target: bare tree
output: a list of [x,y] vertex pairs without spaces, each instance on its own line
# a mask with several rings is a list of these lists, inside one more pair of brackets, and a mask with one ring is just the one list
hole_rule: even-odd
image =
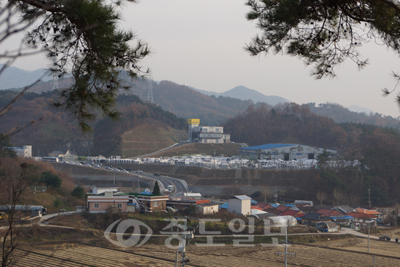
[[348,199],[349,199],[349,203],[351,207],[357,207],[360,203],[360,196],[356,194],[352,193],[353,194],[349,194]]
[[333,201],[331,202],[337,201],[336,202],[339,207],[340,203],[344,204],[342,203],[344,202],[346,198],[342,191],[336,188],[335,188],[332,193],[332,195]]
[[268,187],[264,187],[262,190],[262,191],[264,198],[264,202],[267,203],[267,198],[273,195],[272,194],[272,193],[270,188]]
[[235,195],[242,195],[243,193],[243,191],[239,188],[235,186],[228,186],[223,188],[222,188],[220,192],[221,192],[221,196],[230,197],[234,196]]
[[322,191],[317,191],[316,196],[316,197],[320,202],[321,207],[323,202],[323,201],[327,199],[327,195],[326,192]]
[[22,218],[26,216],[25,212],[16,209],[16,205],[19,204],[21,196],[29,185],[38,179],[37,166],[27,163],[22,158],[16,158],[2,157],[0,160],[0,204],[7,209],[7,214],[6,218],[8,225],[5,231],[1,248],[2,256],[2,267],[8,266],[12,264],[12,255],[18,245],[19,239],[22,229],[23,222]]

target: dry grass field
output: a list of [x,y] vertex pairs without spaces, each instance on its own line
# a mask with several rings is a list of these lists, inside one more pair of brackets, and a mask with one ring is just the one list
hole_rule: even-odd
[[[12,266],[133,266],[174,266],[175,251],[167,248],[163,245],[145,245],[124,250],[116,247],[100,247],[83,244],[63,244],[59,245],[46,245],[27,248],[17,251],[17,259]],[[371,254],[367,254],[367,240],[359,238],[348,238],[339,240],[318,242],[310,244],[293,244],[288,247],[288,253],[296,253],[296,256],[288,256],[288,266],[372,266],[375,254],[375,266],[400,266],[400,244],[371,240],[370,249]],[[221,247],[201,247],[191,244],[188,248],[190,261],[189,266],[230,266],[234,267],[273,266],[284,266],[284,256],[275,253],[284,252],[284,247],[264,247],[259,244],[249,247],[235,247],[228,245]]]

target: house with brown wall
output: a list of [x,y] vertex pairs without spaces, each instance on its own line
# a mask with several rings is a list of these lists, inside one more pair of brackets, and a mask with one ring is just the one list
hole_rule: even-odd
[[128,196],[132,199],[131,200],[133,203],[138,202],[140,209],[145,209],[146,212],[161,211],[165,211],[166,209],[166,203],[169,198],[168,196],[152,196],[138,195],[137,197],[133,196]]
[[87,199],[87,208],[89,213],[106,213],[110,208],[114,211],[126,212],[127,210],[127,204],[129,201],[129,197],[127,196],[115,196],[114,197],[113,192],[105,192],[104,195],[88,196]]

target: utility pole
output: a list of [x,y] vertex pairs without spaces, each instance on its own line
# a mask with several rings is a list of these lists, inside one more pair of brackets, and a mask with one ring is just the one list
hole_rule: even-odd
[[368,199],[369,207],[371,210],[371,205],[370,192],[370,188],[368,188]]
[[366,221],[366,222],[368,226],[368,253],[370,253],[370,231],[371,223],[375,222],[372,220],[370,221]]
[[288,232],[289,220],[287,220],[286,232],[285,237],[285,251],[286,252],[282,253],[279,252],[275,254],[279,255],[284,254],[285,256],[285,267],[287,267],[287,255],[295,256],[297,254],[295,253],[288,253],[287,251],[288,239],[287,241],[288,236]]
[[215,150],[214,148],[213,159],[213,168],[215,168]]
[[[180,266],[185,267],[188,262],[189,264],[189,260],[186,256],[186,247],[194,237],[193,231],[187,231],[187,221],[189,220],[187,216],[184,217],[184,222],[182,236],[182,243],[180,243],[179,249],[180,250],[176,251],[175,265],[177,267],[179,262],[180,263],[183,264]],[[178,258],[178,252],[181,252],[181,258],[179,261]]]

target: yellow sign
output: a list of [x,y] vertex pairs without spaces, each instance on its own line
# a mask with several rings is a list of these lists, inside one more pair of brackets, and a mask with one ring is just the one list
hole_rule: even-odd
[[188,124],[194,124],[199,125],[200,123],[200,119],[188,119]]

